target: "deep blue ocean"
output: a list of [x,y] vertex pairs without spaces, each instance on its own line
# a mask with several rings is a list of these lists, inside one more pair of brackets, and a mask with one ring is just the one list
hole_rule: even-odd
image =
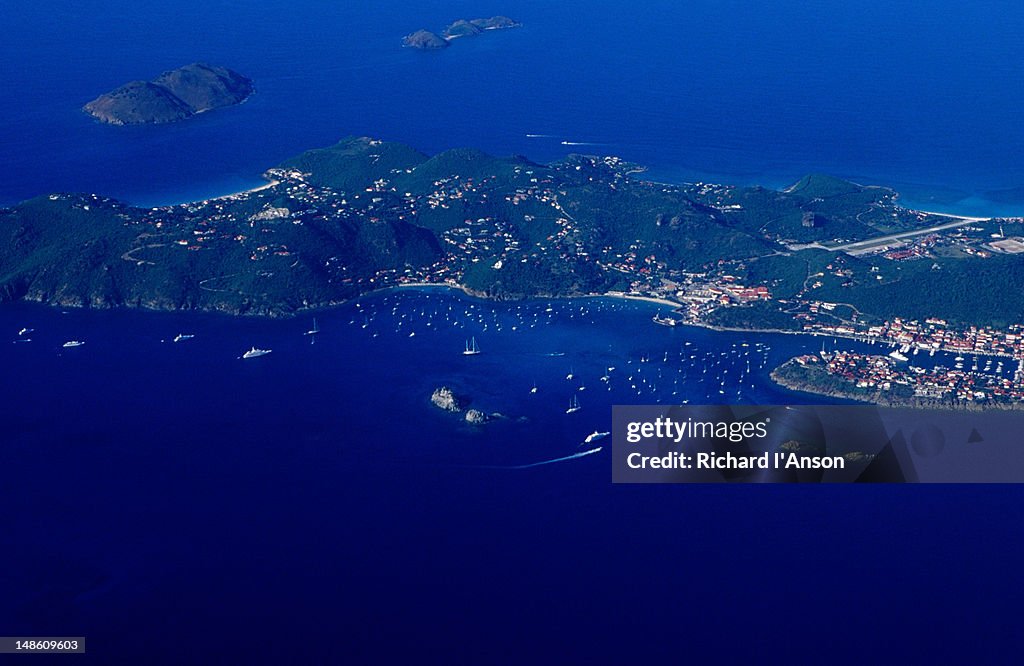
[[[612,486],[608,452],[521,469],[579,452],[588,432],[609,430],[612,403],[807,402],[767,381],[772,364],[822,343],[798,336],[728,334],[654,326],[652,305],[606,299],[496,305],[444,291],[385,292],[316,316],[321,332],[310,345],[311,316],[284,321],[130,312],[69,312],[20,304],[0,308],[0,635],[86,635],[92,664],[568,663],[724,662],[743,663],[985,663],[1018,661],[1023,545],[1017,487]],[[14,2],[0,23],[0,205],[52,191],[93,190],[145,206],[205,197],[259,184],[262,170],[300,151],[358,133],[399,141],[429,152],[465,145],[547,161],[573,151],[612,153],[649,165],[657,178],[784,185],[811,170],[900,187],[909,203],[968,213],[1016,213],[1024,195],[988,200],[986,191],[1024,187],[1024,88],[1017,83],[1024,54],[1024,11],[1018,3],[888,2],[410,2]],[[243,105],[164,127],[114,128],[94,123],[77,109],[100,92],[196,59],[222,64],[254,77],[259,92]],[[524,28],[459,41],[441,54],[399,49],[400,36],[422,27],[440,29],[453,18],[499,13],[524,21]],[[443,383],[472,398],[475,407],[507,417],[475,429],[429,405],[430,392]],[[260,359],[238,359],[252,345],[274,350]],[[470,358],[459,353],[474,335],[484,353]],[[574,394],[583,409],[565,414]]]
[[[1024,10],[1018,2],[892,1],[781,0],[765,3],[713,0],[637,3],[467,0],[444,2],[281,2],[98,0],[64,3],[15,1],[6,4],[0,32],[0,205],[53,191],[79,190],[102,193],[146,205],[224,194],[259,182],[262,171],[301,151],[356,134],[400,141],[427,152],[472,145],[499,155],[519,153],[544,162],[572,152],[611,153],[648,165],[654,178],[787,185],[811,170],[899,187],[909,204],[968,213],[1021,214],[1024,191],[986,200],[986,192],[1024,187],[1024,134],[1019,121],[1024,88],[1016,83],[1024,56]],[[253,77],[259,92],[246,104],[171,126],[122,128],[98,125],[78,110],[83,103],[129,80],[148,78],[195,59],[223,64]],[[399,48],[400,37],[421,27],[439,30],[455,17],[509,13],[525,27],[458,42],[441,53],[425,53]]]
[[[276,322],[210,315],[67,311],[24,305],[0,308],[0,401],[5,411],[0,462],[0,505],[3,509],[0,627],[10,635],[86,635],[93,663],[636,663],[699,656],[744,662],[764,658],[811,663],[911,663],[958,654],[985,661],[1020,634],[1003,604],[1016,604],[1021,544],[1015,489],[967,487],[612,486],[608,449],[584,457],[521,469],[578,452],[587,433],[609,430],[612,403],[806,402],[773,386],[766,375],[781,359],[819,349],[820,340],[801,336],[728,334],[653,325],[657,305],[606,299],[500,304],[474,300],[446,290],[401,290],[377,294],[316,316],[319,333],[310,341],[311,317]],[[429,405],[430,392],[444,384],[480,408],[506,417],[475,428]],[[238,358],[253,345],[273,352],[258,359]],[[465,339],[475,337],[482,354],[464,357]],[[565,414],[574,394],[583,409]],[[86,343],[66,350],[67,339]]]

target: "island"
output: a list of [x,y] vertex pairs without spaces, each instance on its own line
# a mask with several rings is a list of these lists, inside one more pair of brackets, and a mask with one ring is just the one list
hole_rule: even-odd
[[[26,300],[65,307],[214,311],[240,315],[280,317],[336,305],[371,291],[409,285],[446,285],[480,297],[506,300],[603,295],[652,299],[667,306],[651,325],[692,325],[718,329],[795,332],[899,347],[891,361],[939,351],[987,357],[1018,366],[1015,376],[989,381],[983,369],[949,368],[944,375],[924,373],[912,362],[887,373],[873,361],[847,357],[836,370],[855,380],[910,387],[918,404],[952,380],[958,402],[974,404],[1024,401],[1024,292],[1006,285],[1024,283],[1024,219],[956,217],[904,208],[893,190],[811,173],[783,190],[707,183],[660,183],[643,178],[644,168],[614,156],[572,154],[545,165],[522,156],[496,157],[468,147],[427,155],[405,144],[352,136],[331,146],[307,151],[265,171],[266,185],[224,197],[144,209],[97,194],[53,193],[0,210],[0,301]],[[873,392],[859,397],[877,402],[900,391]]]
[[419,30],[403,38],[403,45],[409,47],[430,50],[442,49],[448,47],[451,41],[460,37],[479,35],[486,31],[521,27],[521,23],[505,16],[495,16],[490,18],[464,19],[457,20],[447,26],[440,34],[424,29]]
[[152,81],[133,81],[100,96],[85,105],[82,110],[101,122],[116,125],[160,124],[178,121],[212,110],[242,103],[255,92],[253,82],[248,78],[230,69],[204,63],[193,63],[164,73]]
[[465,409],[463,399],[455,395],[454,391],[449,386],[441,386],[433,391],[430,399],[432,404],[443,411],[461,413]]
[[448,386],[441,386],[433,391],[430,399],[432,404],[443,411],[462,415],[465,422],[471,425],[483,425],[496,418],[501,418],[500,414],[490,414],[474,408],[466,408],[470,400],[459,396]]
[[403,45],[407,47],[422,49],[441,49],[446,48],[450,45],[448,40],[433,32],[421,29],[403,38]]
[[477,35],[489,30],[507,29],[521,27],[522,24],[506,16],[498,16],[489,18],[465,19],[456,20],[445,28],[443,34],[446,39],[451,40],[460,37]]

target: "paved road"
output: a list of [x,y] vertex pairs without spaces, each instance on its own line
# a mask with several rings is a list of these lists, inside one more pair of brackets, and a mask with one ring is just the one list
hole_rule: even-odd
[[796,246],[790,246],[790,249],[799,249],[812,248],[846,252],[850,254],[859,254],[894,241],[929,234],[940,231],[980,222],[987,222],[992,218],[970,217],[964,217],[938,213],[928,213],[932,215],[950,218],[951,222],[925,228],[876,237],[869,239],[836,245],[827,246],[820,243],[814,243]]

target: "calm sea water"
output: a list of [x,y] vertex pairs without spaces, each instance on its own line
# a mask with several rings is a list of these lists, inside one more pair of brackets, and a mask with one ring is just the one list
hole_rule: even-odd
[[[1024,542],[1014,511],[1021,497],[1015,488],[612,487],[607,452],[529,469],[505,469],[573,454],[587,433],[607,429],[613,402],[796,401],[767,382],[767,367],[793,353],[817,349],[821,341],[785,336],[744,336],[652,326],[650,305],[603,301],[505,305],[403,291],[318,315],[317,344],[301,334],[313,323],[118,312],[68,312],[23,306],[0,307],[0,634],[87,634],[93,663],[606,663],[712,655],[723,660],[763,661],[768,643],[779,660],[846,662],[1001,661],[1019,637],[1015,612]],[[0,23],[0,203],[57,190],[93,190],[148,205],[211,195],[258,183],[261,170],[294,153],[351,134],[374,134],[431,152],[462,144],[549,161],[573,150],[614,153],[648,164],[656,177],[780,185],[811,169],[900,186],[922,203],[971,212],[1014,212],[979,195],[988,189],[1024,186],[1018,74],[1024,13],[1015,3],[806,2],[572,3],[555,2],[337,3],[134,2],[89,0],[77,3],[14,2]],[[244,105],[167,127],[113,128],[95,124],[76,110],[98,92],[197,59],[223,63],[255,78],[260,92]],[[526,28],[459,42],[442,54],[397,49],[398,37],[421,26],[440,28],[453,17],[513,14]],[[508,418],[474,430],[431,408],[426,397],[444,383]],[[469,359],[458,353],[474,334],[485,353]],[[275,351],[251,362],[237,357],[253,344]],[[11,343],[26,325],[34,342]],[[59,347],[68,338],[87,342],[76,350]],[[564,414],[573,393],[584,409]],[[744,380],[720,384],[725,370]]]
[[[909,203],[965,212],[1020,214],[1024,193],[987,201],[985,191],[1024,186],[1024,136],[1017,113],[1024,104],[1024,88],[1014,84],[1024,55],[1019,37],[1024,28],[1024,9],[1015,2],[958,3],[868,0],[851,4],[824,0],[649,2],[460,1],[421,3],[270,2],[85,0],[77,3],[14,2],[0,27],[0,88],[4,93],[0,113],[0,204],[56,190],[93,190],[148,205],[229,192],[259,182],[259,173],[289,156],[351,134],[365,134],[408,143],[428,153],[462,145],[549,161],[572,151],[618,154],[651,166],[653,177],[674,180],[702,179],[781,186],[812,170],[901,187]],[[247,104],[170,127],[115,128],[98,125],[77,110],[85,101],[128,80],[144,78],[197,59],[223,63],[255,78],[259,91]],[[455,17],[507,13],[525,22],[525,28],[458,42],[441,54],[399,49],[399,37],[420,27],[439,29]]]
[[[954,654],[985,658],[998,648],[975,640],[979,632],[996,641],[1016,631],[1012,613],[981,613],[1009,601],[1021,582],[1015,563],[1022,551],[1019,525],[1008,515],[1019,493],[966,488],[612,487],[607,452],[527,469],[507,469],[573,454],[592,430],[609,430],[612,403],[795,401],[767,380],[768,368],[792,353],[814,351],[821,341],[800,336],[719,334],[652,325],[653,305],[604,299],[496,304],[434,290],[389,292],[316,316],[321,332],[310,345],[311,320],[268,321],[199,315],[61,311],[25,305],[0,308],[1,502],[0,626],[9,634],[85,634],[94,663],[483,663],[618,662],[719,653],[721,629],[742,633],[728,648],[732,658],[750,660],[778,633],[799,637],[779,647],[779,658],[859,662],[885,656],[901,663]],[[474,429],[428,405],[430,391],[443,383],[472,398],[474,406],[509,417]],[[700,370],[740,377],[727,394]],[[237,358],[252,345],[274,350],[262,359]],[[473,358],[460,353],[472,335],[484,352]],[[12,343],[22,327],[32,327],[31,343]],[[584,409],[569,416],[564,411],[574,393]],[[835,654],[836,636],[857,636]],[[60,347],[69,338],[87,343],[71,350]],[[178,332],[196,337],[172,343]]]

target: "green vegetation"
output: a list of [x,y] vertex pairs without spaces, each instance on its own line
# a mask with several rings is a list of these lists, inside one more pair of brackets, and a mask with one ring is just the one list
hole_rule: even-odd
[[900,404],[907,405],[914,403],[914,390],[909,386],[896,384],[886,391],[882,391],[876,388],[858,387],[854,382],[829,374],[822,365],[803,365],[794,360],[789,360],[770,373],[773,381],[791,390],[800,391],[879,404],[896,405]]
[[[838,303],[822,316],[831,321],[939,317],[955,322],[1001,326],[1024,321],[1024,294],[1010,286],[1024,281],[1024,255],[999,255],[977,260],[947,243],[938,259],[897,262],[878,257],[863,258],[813,247],[795,249],[786,245],[798,228],[822,239],[877,234],[881,224],[914,226],[928,220],[891,205],[892,192],[813,174],[783,192],[723,186],[671,186],[635,179],[639,168],[618,159],[575,155],[545,166],[520,157],[497,158],[472,148],[451,150],[429,157],[405,145],[350,137],[331,147],[304,152],[267,173],[277,183],[261,190],[225,198],[154,209],[139,209],[94,195],[51,195],[0,211],[0,300],[26,299],[69,306],[192,309],[277,315],[334,303],[379,287],[414,281],[455,283],[496,298],[680,288],[699,290],[711,283],[766,286],[775,300],[715,309],[716,295],[702,314],[710,324],[735,328],[798,328],[790,313],[807,301]],[[821,226],[804,226],[812,213]],[[1006,224],[1007,233],[1017,233],[1019,225]]]
[[762,187],[726,188],[715,190],[713,198],[716,204],[732,208],[726,210],[727,218],[746,231],[794,243],[865,239],[886,232],[913,228],[921,224],[915,215],[894,208],[895,191],[885,188],[859,185],[829,176],[811,174],[783,191],[770,190]]
[[993,326],[999,328],[1024,321],[1024,292],[1016,286],[1024,283],[1024,260],[1018,255],[996,255],[986,259],[959,259],[947,258],[904,262],[888,270],[885,281],[867,280],[845,288],[833,285],[824,288],[816,296],[825,300],[848,303],[860,310],[884,318],[901,317],[911,319],[938,317],[957,324]]
[[718,309],[709,314],[707,323],[721,328],[787,330],[801,330],[800,324],[782,310],[778,303],[772,302],[760,301],[745,305]]
[[101,122],[117,125],[154,124],[178,121],[200,113],[240,103],[255,91],[252,80],[229,69],[204,63],[193,63],[164,73],[152,81],[133,81],[100,96],[85,105],[82,109]]

